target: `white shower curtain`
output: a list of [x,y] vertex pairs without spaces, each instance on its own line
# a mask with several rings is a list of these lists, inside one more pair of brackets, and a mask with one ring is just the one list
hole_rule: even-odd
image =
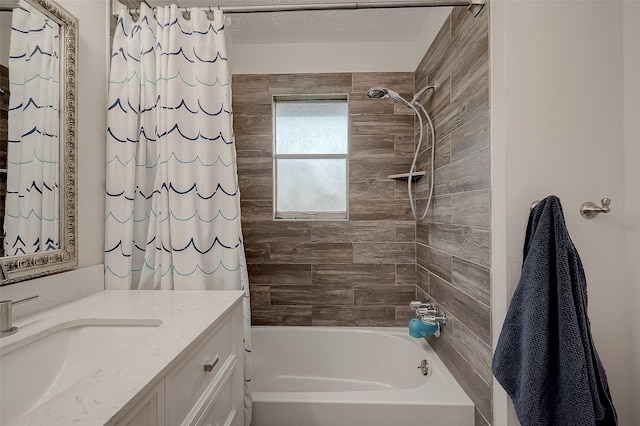
[[7,256],[42,252],[59,249],[59,127],[60,120],[59,113],[59,26],[39,13],[33,13],[20,9],[13,9],[9,64],[10,90],[8,124],[7,181],[4,228],[5,236],[4,249]]
[[192,9],[187,20],[176,6],[156,8],[156,14],[142,2],[140,18],[135,23],[124,7],[120,12],[112,50],[108,109],[105,262],[105,288],[110,289],[165,289],[244,290],[245,350],[245,404],[247,425],[250,420],[251,402],[248,386],[250,379],[250,328],[249,289],[240,222],[240,204],[231,108],[231,84],[225,44],[224,17],[220,10],[210,12],[214,20],[209,20],[206,13],[197,9]]

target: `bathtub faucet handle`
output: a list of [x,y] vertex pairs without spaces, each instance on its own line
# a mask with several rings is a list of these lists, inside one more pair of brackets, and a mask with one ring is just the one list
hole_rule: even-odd
[[447,321],[447,318],[446,313],[442,312],[442,313],[438,315],[438,314],[426,316],[422,316],[421,319],[425,324],[431,324],[446,325]]
[[436,311],[438,310],[433,307],[428,307],[430,308],[419,308],[415,310],[417,315],[422,315],[420,316],[429,315],[435,315],[439,312]]
[[415,301],[411,301],[409,305],[411,309],[413,309],[418,319],[427,326],[437,326],[437,329],[434,334],[437,338],[440,334],[441,327],[447,324],[447,317],[445,312],[441,312],[436,305],[432,305],[430,301],[425,302]]
[[430,301],[425,302],[415,301],[411,301],[409,305],[411,309],[412,309],[417,312],[420,309],[436,310],[436,309],[434,305],[432,305]]

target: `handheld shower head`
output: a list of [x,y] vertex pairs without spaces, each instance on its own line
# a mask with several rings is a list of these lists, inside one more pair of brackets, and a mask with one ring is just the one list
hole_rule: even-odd
[[373,87],[367,91],[367,96],[372,99],[379,99],[383,98],[388,96],[387,95],[388,89],[381,87]]
[[395,101],[400,103],[412,109],[414,108],[411,103],[402,97],[397,93],[391,90],[384,87],[373,87],[367,91],[367,96],[372,99],[381,99],[387,97],[389,97]]

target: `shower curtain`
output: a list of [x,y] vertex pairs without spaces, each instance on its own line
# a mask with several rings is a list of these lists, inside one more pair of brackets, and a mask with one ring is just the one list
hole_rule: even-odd
[[245,417],[248,425],[251,417],[250,380],[250,329],[249,288],[240,221],[240,204],[231,108],[231,85],[226,50],[223,12],[216,10],[208,13],[194,8],[186,18],[176,5],[157,8],[155,13],[142,2],[139,18],[135,23],[124,7],[120,10],[112,51],[108,108],[105,246],[105,288],[109,289],[200,290],[244,290],[245,366]]
[[59,119],[59,26],[39,13],[33,13],[20,9],[13,9],[9,62],[10,88],[8,119],[7,183],[5,207],[4,229],[5,237],[4,245],[5,255],[9,256],[49,251],[59,249]]

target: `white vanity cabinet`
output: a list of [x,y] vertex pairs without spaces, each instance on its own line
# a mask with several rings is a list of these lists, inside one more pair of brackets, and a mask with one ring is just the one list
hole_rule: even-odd
[[118,426],[122,425],[131,426],[160,426],[165,425],[164,418],[164,383],[157,386],[150,392],[149,392],[137,403],[135,407],[127,412],[123,419],[116,423]]
[[[119,426],[244,425],[244,363],[242,303],[246,292],[239,290],[198,290],[138,291],[106,290],[14,320],[18,332],[0,340],[0,364],[20,373],[0,379],[0,423],[15,426],[40,425],[54,426],[87,425]],[[32,365],[46,365],[49,375],[39,374]],[[100,347],[100,355],[84,349]],[[31,385],[24,387],[24,379]]]
[[243,381],[243,342],[242,305],[239,303],[216,322],[214,328],[188,346],[175,361],[155,388],[139,399],[137,404],[119,419],[116,425],[139,426],[173,426],[177,425],[240,426],[244,424],[243,402],[244,398]]

